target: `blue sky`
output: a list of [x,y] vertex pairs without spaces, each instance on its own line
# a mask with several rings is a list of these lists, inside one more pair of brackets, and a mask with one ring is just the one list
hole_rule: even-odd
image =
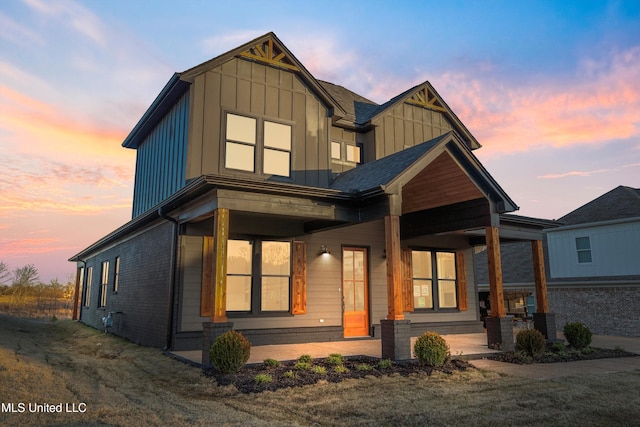
[[325,1],[321,2],[135,1],[84,1],[6,0],[0,3],[0,163],[0,259],[14,268],[30,263],[36,264],[44,281],[55,277],[66,280],[74,268],[66,259],[130,219],[135,153],[119,145],[173,73],[187,69],[272,30],[316,78],[337,83],[380,103],[428,79],[483,146],[474,153],[520,207],[519,214],[552,219],[559,217],[619,185],[640,186],[640,1]]

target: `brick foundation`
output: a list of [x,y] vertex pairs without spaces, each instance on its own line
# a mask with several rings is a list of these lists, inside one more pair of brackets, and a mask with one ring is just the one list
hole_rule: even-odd
[[485,318],[487,332],[488,348],[497,349],[504,351],[512,351],[515,349],[513,332],[513,316],[508,316],[504,317],[489,317]]
[[394,360],[407,360],[411,358],[411,329],[409,320],[390,320],[382,319],[381,324],[382,358]]

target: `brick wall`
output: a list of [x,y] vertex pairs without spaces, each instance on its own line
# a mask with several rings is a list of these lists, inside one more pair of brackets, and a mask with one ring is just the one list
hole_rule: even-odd
[[640,287],[635,286],[612,286],[610,287],[556,288],[548,287],[548,294],[550,311],[556,314],[556,326],[560,331],[567,322],[582,322],[595,334],[622,336],[640,336]]
[[[171,258],[171,249],[173,234],[173,225],[168,222],[163,222],[135,237],[105,250],[87,260],[87,267],[93,266],[93,277],[91,291],[90,306],[86,307],[83,300],[81,322],[103,330],[102,318],[109,312],[122,312],[113,315],[113,327],[109,328],[109,332],[122,336],[136,343],[149,346],[164,347],[167,342],[167,335],[170,312],[169,305]],[[99,309],[101,262],[109,260],[110,266],[106,307]],[[113,292],[114,269],[116,256],[120,256],[120,269],[119,288],[117,293]]]

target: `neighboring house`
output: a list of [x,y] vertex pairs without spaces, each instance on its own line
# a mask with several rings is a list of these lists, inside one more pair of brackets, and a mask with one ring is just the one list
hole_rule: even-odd
[[[554,227],[547,229],[544,245],[547,279],[548,299],[550,310],[555,313],[557,325],[560,329],[568,322],[582,321],[596,334],[630,336],[640,336],[640,189],[619,186],[559,219]],[[531,306],[535,295],[530,251],[527,245],[520,243],[505,243],[500,246],[505,268],[503,272],[506,311],[518,316]],[[486,257],[480,248],[475,256],[476,277],[481,299],[489,290]]]
[[[178,350],[206,347],[209,341],[230,327],[241,331],[255,344],[342,340],[354,337],[381,337],[384,357],[410,358],[409,338],[430,329],[445,333],[482,332],[473,274],[473,245],[488,243],[491,255],[492,286],[501,293],[499,238],[541,242],[543,225],[515,217],[505,222],[501,214],[518,208],[472,153],[480,144],[427,81],[379,105],[338,85],[316,80],[272,32],[261,37],[191,69],[173,76],[122,144],[137,151],[132,220],[71,258],[78,266],[76,318],[89,325],[109,330],[138,343]],[[499,307],[489,328],[488,344],[499,345],[504,337],[512,342],[510,321]]]

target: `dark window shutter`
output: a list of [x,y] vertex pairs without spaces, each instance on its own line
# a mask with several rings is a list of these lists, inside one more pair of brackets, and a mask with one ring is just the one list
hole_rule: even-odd
[[460,252],[456,252],[456,267],[457,285],[457,289],[458,307],[460,311],[464,311],[468,310],[468,298],[467,285],[466,270],[464,253]]
[[292,314],[306,314],[306,243],[301,241],[295,241],[293,244],[292,280]]
[[414,312],[413,282],[412,263],[412,253],[411,249],[402,249],[401,255],[402,271],[402,289],[403,311],[406,312]]
[[213,236],[204,236],[203,248],[202,269],[201,292],[201,299],[200,316],[204,317],[208,317],[212,316],[213,310],[213,265],[214,259],[213,255],[214,249],[214,240]]

